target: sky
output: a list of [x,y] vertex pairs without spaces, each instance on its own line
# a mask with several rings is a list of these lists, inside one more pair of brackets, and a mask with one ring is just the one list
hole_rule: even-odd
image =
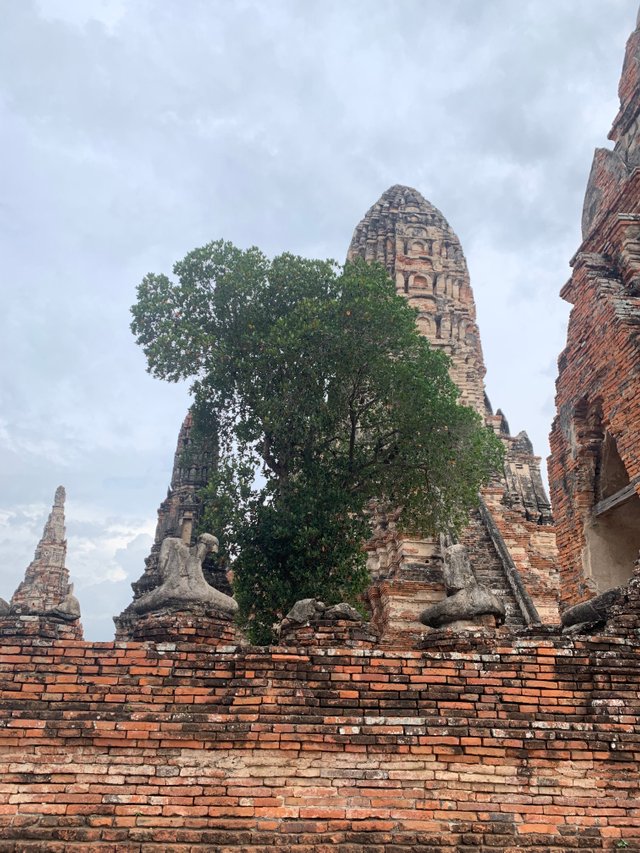
[[275,255],[281,251],[343,260],[356,224],[390,184],[412,185],[443,212],[462,242],[474,288],[491,402],[506,414],[513,435],[526,428],[539,455],[547,456],[557,358],[565,342],[568,307],[557,295],[570,274],[569,261],[579,246],[581,209],[594,148],[603,145],[617,109],[617,88],[626,40],[636,23],[636,0],[137,0],[0,0],[0,487],[0,596],[9,599],[32,558],[58,484],[67,488],[68,567],[80,601],[86,638],[99,641],[113,638],[112,618],[128,604],[152,542],[158,505],[166,494],[177,434],[189,402],[188,387],[151,379],[128,326],[136,286],[147,272],[167,272],[189,250],[219,237]]

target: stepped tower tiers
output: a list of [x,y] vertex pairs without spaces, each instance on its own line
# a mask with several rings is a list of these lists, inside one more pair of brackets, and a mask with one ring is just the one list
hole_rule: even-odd
[[[8,605],[0,599],[0,617],[5,622],[13,622],[17,633],[23,632],[48,634],[57,626],[63,628],[62,634],[69,638],[83,639],[79,604],[73,593],[73,586],[69,581],[69,573],[66,567],[67,543],[65,537],[65,516],[64,512],[65,490],[61,485],[56,491],[53,506],[36,549],[34,558],[26,570],[24,579],[18,587]],[[57,635],[61,631],[52,631]]]
[[441,213],[415,190],[397,185],[386,191],[356,228],[348,253],[349,259],[359,255],[368,261],[377,261],[383,264],[396,283],[396,287],[419,312],[418,327],[434,347],[443,349],[452,360],[451,375],[460,390],[463,402],[484,414],[485,406],[483,378],[486,372],[475,314],[475,306],[465,259],[459,240]]
[[159,582],[158,571],[158,559],[162,543],[166,537],[180,537],[187,545],[193,545],[197,537],[196,531],[201,517],[201,503],[198,492],[208,484],[210,470],[216,458],[215,448],[206,445],[194,429],[192,412],[188,412],[181,426],[174,456],[171,480],[167,496],[158,509],[158,519],[153,546],[150,555],[147,559],[145,573],[133,586],[136,599],[157,586]]
[[[348,256],[384,264],[398,289],[419,312],[417,325],[433,346],[444,350],[451,360],[451,376],[460,389],[461,401],[477,410],[505,443],[506,451],[504,474],[483,491],[482,500],[461,540],[467,549],[476,579],[497,594],[505,604],[507,626],[519,627],[540,621],[557,622],[555,563],[557,554],[550,507],[540,476],[540,463],[525,432],[512,437],[506,420],[500,410],[494,415],[482,384],[485,368],[468,270],[460,242],[441,212],[412,188],[396,185],[387,190],[355,229]],[[379,517],[369,548],[369,563],[374,582],[369,595],[375,623],[386,642],[395,642],[425,630],[417,621],[420,610],[444,597],[443,570],[444,539],[410,540],[395,529],[393,514]]]
[[[198,529],[202,514],[202,504],[199,493],[208,484],[211,467],[215,464],[216,448],[201,437],[194,428],[192,412],[188,412],[181,427],[176,448],[170,485],[166,498],[159,507],[154,542],[142,577],[131,585],[135,594],[130,605],[115,619],[117,639],[166,639],[177,633],[195,633],[204,641],[209,630],[211,640],[233,641],[236,633],[226,625],[228,613],[222,617],[222,624],[218,624],[215,615],[214,597],[208,588],[224,593],[223,599],[232,594],[226,575],[218,567],[214,556],[217,546],[204,549],[200,561],[196,559],[201,537]],[[177,540],[193,553],[189,571],[180,568],[170,555],[163,561],[163,543],[173,541],[173,553],[181,548]],[[207,623],[208,627],[193,628],[196,622]]]
[[640,547],[640,395],[637,388],[640,369],[640,27],[629,37],[619,88],[620,108],[608,137],[615,143],[613,149],[596,149],[588,184],[582,218],[583,242],[572,261],[573,275],[560,294],[572,305],[565,348],[559,359],[556,400],[557,412],[550,437],[551,453],[549,461],[550,488],[558,527],[562,608],[569,607],[618,587],[625,587],[632,575]]

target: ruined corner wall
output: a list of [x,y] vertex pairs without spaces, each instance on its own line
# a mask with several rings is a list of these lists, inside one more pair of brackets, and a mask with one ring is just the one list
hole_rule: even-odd
[[[552,498],[557,521],[557,537],[561,569],[561,601],[564,606],[573,605],[628,579],[640,547],[639,510],[640,457],[636,439],[640,430],[640,398],[637,392],[640,364],[638,353],[638,325],[640,321],[640,299],[629,294],[614,266],[602,256],[577,258],[571,283],[572,292],[579,292],[570,318],[567,346],[559,361],[556,403],[558,412],[552,428],[549,473]],[[622,505],[598,516],[597,506],[607,495],[601,475],[606,467],[605,449],[607,436],[612,438],[625,470],[621,480],[632,486],[625,509]],[[626,579],[623,565],[612,573],[609,538],[619,547],[626,543],[629,553],[615,564],[627,562]],[[615,523],[615,515],[621,510],[632,513],[627,523]]]
[[572,305],[565,349],[559,358],[556,401],[557,415],[552,426],[549,468],[550,488],[556,522],[561,574],[561,601],[565,608],[628,581],[640,548],[640,454],[637,437],[640,430],[640,239],[640,79],[638,73],[640,54],[640,29],[636,29],[629,40],[619,89],[620,109],[609,137],[615,142],[614,150],[597,149],[584,203],[583,243],[573,261],[573,275],[560,294]]
[[93,643],[4,636],[0,668],[4,696],[0,711],[0,850],[48,851],[75,849],[156,851],[174,849],[317,851],[332,848],[354,851],[450,851],[463,849],[560,853],[577,850],[638,850],[640,723],[640,650],[625,638],[513,638],[498,635],[463,639],[443,636],[429,651],[329,648],[220,648],[213,650],[187,644]]

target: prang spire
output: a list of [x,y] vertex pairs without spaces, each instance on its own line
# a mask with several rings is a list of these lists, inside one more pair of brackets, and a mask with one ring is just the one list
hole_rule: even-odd
[[348,253],[350,261],[359,256],[370,262],[377,261],[386,267],[397,288],[418,311],[418,328],[434,348],[442,349],[451,359],[451,377],[460,390],[462,401],[485,416],[486,408],[483,380],[485,369],[475,313],[475,304],[466,263],[459,239],[441,212],[413,188],[395,184],[388,189],[366,214],[355,230]]
[[[417,328],[434,349],[439,349],[450,358],[450,376],[459,389],[461,402],[475,409],[489,427],[499,435],[506,449],[504,469],[481,495],[483,509],[473,513],[469,526],[461,535],[459,544],[467,548],[470,567],[478,569],[478,583],[485,581],[505,604],[508,625],[515,627],[537,621],[541,617],[557,622],[557,608],[553,578],[555,551],[553,532],[541,536],[541,526],[551,524],[549,503],[541,481],[539,462],[525,433],[512,437],[502,412],[493,413],[484,389],[485,368],[468,269],[460,241],[440,210],[411,187],[395,185],[386,190],[356,227],[348,252],[348,260],[359,258],[384,265],[401,296],[417,309]],[[373,621],[386,642],[413,637],[433,621],[418,622],[421,603],[438,601],[450,555],[445,536],[413,539],[396,527],[395,510],[374,517],[374,532],[366,547],[373,583],[368,592]],[[495,544],[502,535],[508,544]],[[495,612],[485,614],[495,620]],[[528,586],[536,597],[531,600]]]
[[78,620],[80,616],[79,604],[73,593],[73,587],[70,583],[66,562],[67,543],[65,537],[65,517],[64,513],[65,489],[61,486],[56,489],[54,503],[44,528],[42,537],[36,548],[34,558],[26,570],[24,579],[15,592],[10,603],[10,612],[15,615],[36,615],[71,622]]

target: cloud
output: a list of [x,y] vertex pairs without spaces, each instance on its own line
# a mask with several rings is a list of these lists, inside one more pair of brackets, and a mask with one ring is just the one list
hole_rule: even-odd
[[[2,587],[10,589],[29,561],[39,534],[23,508],[35,505],[47,508],[56,485],[65,483],[69,497],[69,565],[101,586],[91,619],[105,633],[111,606],[119,609],[125,591],[164,494],[179,425],[188,404],[187,388],[152,381],[128,329],[136,285],[147,271],[166,271],[191,248],[220,236],[273,253],[285,250],[342,260],[357,221],[391,183],[412,184],[442,210],[461,239],[472,275],[492,401],[504,409],[515,431],[525,427],[543,455],[552,411],[554,362],[563,344],[567,310],[557,296],[579,241],[580,210],[594,147],[603,144],[617,108],[616,88],[626,39],[635,24],[636,0],[608,0],[604,5],[573,0],[473,3],[468,0],[376,0],[183,0],[0,0],[0,255],[3,259],[0,334],[5,353],[0,361],[0,502],[13,521],[1,529]],[[85,538],[72,525],[95,524]]]
[[37,0],[37,8],[40,15],[47,20],[56,20],[82,27],[93,22],[98,22],[110,30],[114,29],[125,13],[128,0],[81,0]]

